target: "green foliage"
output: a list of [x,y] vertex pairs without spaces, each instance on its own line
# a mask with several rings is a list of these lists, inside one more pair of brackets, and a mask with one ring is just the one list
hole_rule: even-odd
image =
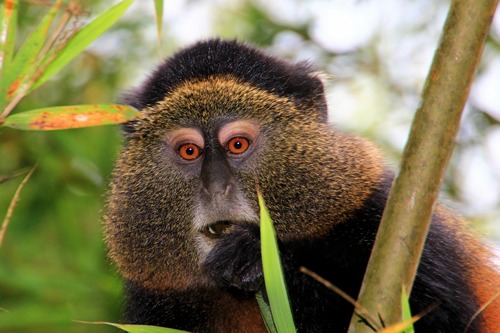
[[133,0],[123,0],[100,15],[80,30],[76,32],[74,36],[68,40],[66,44],[44,71],[43,75],[37,79],[32,88],[35,89],[62,69],[70,61],[77,55],[84,51],[84,49],[99,37],[104,32],[109,29],[133,2]]
[[259,193],[258,197],[260,210],[260,221],[261,239],[262,259],[263,271],[267,296],[268,296],[273,320],[277,331],[281,333],[296,332],[286,288],[285,281],[278,248],[276,235],[272,223],[269,213],[265,205],[263,197]]
[[256,295],[256,299],[258,303],[261,313],[262,318],[267,329],[269,333],[277,333],[277,332],[272,316],[271,310],[269,306],[266,302],[263,296],[261,291],[259,291]]
[[[0,211],[5,213],[20,181],[17,171],[38,163],[36,171],[21,193],[21,199],[15,209],[0,251],[0,307],[6,311],[0,311],[0,331],[30,333],[85,332],[89,330],[72,322],[73,319],[102,320],[119,320],[121,284],[105,256],[99,219],[108,176],[121,139],[116,128],[95,128],[54,133],[37,133],[21,132],[3,127],[0,131],[0,177],[2,181],[0,193]],[[91,71],[93,80],[85,85],[85,89],[79,89],[67,71],[58,77],[64,84],[50,82],[25,98],[26,94],[35,87],[58,71],[114,22],[133,1],[129,0],[120,3],[105,13],[104,18],[94,20],[87,28],[67,31],[65,42],[52,49],[58,27],[52,27],[63,6],[59,0],[43,17],[40,24],[25,31],[18,22],[37,22],[39,15],[26,19],[32,14],[30,5],[20,10],[18,1],[2,2],[0,9],[2,34],[8,37],[0,44],[0,102],[2,110],[0,120],[10,126],[28,124],[40,110],[31,113],[21,112],[5,118],[16,106],[19,111],[39,108],[44,105],[86,102],[85,94],[88,89],[100,92],[103,100],[108,101],[115,99],[116,83],[110,69],[104,70],[84,64],[74,71],[76,78],[84,77]],[[66,111],[79,111],[77,120],[94,115],[119,118],[120,112],[108,112],[118,106],[105,106],[93,104]],[[111,332],[117,329],[99,327],[93,332]],[[65,26],[64,17],[70,15],[65,11],[57,26]],[[48,68],[52,75],[41,76],[42,70]],[[62,108],[51,108],[47,114],[60,112]],[[136,111],[127,108],[122,110],[135,116]],[[23,35],[27,36],[24,43],[16,43]],[[120,122],[127,120],[121,116]]]
[[100,324],[113,326],[130,333],[188,333],[184,331],[173,329],[155,326],[145,325],[134,325],[120,324],[104,322],[94,322],[96,323],[88,322],[83,322],[81,323],[96,324]]
[[[48,126],[45,119],[40,120],[36,111],[19,116],[14,120],[10,120],[8,116],[24,97],[56,74],[75,57],[79,54],[122,16],[126,9],[132,4],[133,0],[124,0],[101,14],[82,28],[73,27],[66,31],[64,29],[69,23],[72,16],[77,17],[80,9],[71,3],[52,29],[53,22],[61,7],[61,0],[57,1],[35,29],[28,36],[17,52],[15,52],[14,45],[17,27],[16,23],[18,3],[14,0],[6,2],[2,12],[2,32],[7,37],[0,40],[0,100],[0,124],[21,129],[63,129],[87,126],[94,126],[112,123],[121,123],[131,119],[137,115],[130,107],[116,106],[81,106],[75,121],[69,116],[61,115],[61,109],[43,109],[43,117],[57,118]],[[129,116],[117,116],[115,111],[122,108],[122,115]],[[84,122],[77,120],[86,118],[91,120]]]
[[[404,287],[402,289],[401,299],[402,309],[402,318],[403,322],[411,322],[412,318],[412,315],[410,307],[409,298]],[[401,333],[414,333],[414,329],[413,324],[411,324]]]
[[0,41],[0,109],[5,104],[6,100],[5,77],[4,73],[6,68],[10,68],[11,66],[14,51],[15,35],[16,31],[15,27],[17,23],[17,15],[18,5],[17,1],[7,1],[0,7],[2,15],[0,22],[1,23],[0,30],[0,36],[4,36]]
[[[6,54],[9,58],[13,58],[13,62],[12,66],[5,67],[2,72],[2,93],[7,95],[5,101],[9,98],[8,94],[12,95],[14,91],[9,89],[16,79],[18,85],[30,75],[33,75],[37,65],[37,59],[42,52],[42,49],[46,43],[49,31],[56,15],[60,9],[60,1],[58,1],[51,9],[41,22],[26,39],[22,44],[15,55],[13,49],[9,50]],[[16,25],[12,25],[12,30],[16,29]]]
[[[114,157],[121,140],[115,127],[97,127],[70,131],[44,132],[24,132],[8,129],[2,129],[0,151],[0,175],[21,166],[38,164],[36,171],[21,193],[21,198],[15,210],[0,251],[0,306],[8,311],[0,313],[0,332],[44,333],[89,332],[88,327],[72,323],[74,319],[119,321],[121,309],[120,299],[121,283],[106,258],[99,219],[102,205],[102,195],[106,189],[107,178],[111,171]],[[18,177],[0,185],[0,211],[3,215],[22,177]],[[93,332],[111,332],[117,329],[96,326]]]
[[[16,333],[118,332],[116,328],[103,325],[90,327],[71,321],[77,319],[98,321],[105,320],[119,322],[121,317],[121,282],[105,255],[101,226],[99,221],[108,180],[121,140],[118,129],[110,126],[55,132],[23,132],[0,126],[0,214],[4,214],[23,176],[34,164],[38,164],[36,171],[23,190],[0,252],[0,332]],[[72,63],[21,100],[12,116],[30,110],[58,105],[101,104],[116,100],[119,91],[130,87],[141,78],[149,67],[158,61],[156,43],[146,43],[145,32],[152,26],[152,16],[137,15],[126,20],[119,20],[104,37],[108,36],[117,46],[106,51],[91,49],[84,52],[74,59]],[[2,69],[9,69],[10,76],[7,80],[4,72],[0,80],[0,105],[5,106],[8,88],[16,77],[20,77],[27,68],[24,64],[34,61],[33,53],[41,49],[40,38],[46,32],[40,27],[49,25],[51,12],[47,7],[34,5],[35,1],[8,1],[0,1],[0,36],[6,36],[6,43],[0,43],[0,54],[4,56]],[[228,21],[223,30],[216,33],[228,37],[253,42],[265,47],[270,46],[281,32],[294,31],[307,43],[311,43],[309,23],[296,27],[287,27],[272,19],[258,6],[248,1],[236,16],[233,7],[218,14],[217,23]],[[380,44],[376,39],[366,50],[333,58],[322,53],[314,61],[320,70],[340,59],[341,67],[329,67],[329,71],[340,75],[334,85],[338,87],[349,77],[358,78],[361,71],[384,77],[383,58],[376,57]],[[84,2],[88,11],[109,7],[109,1],[92,0]],[[482,113],[473,116],[483,124],[478,133],[485,133],[499,121],[485,122]],[[380,103],[375,125],[387,126],[387,114],[380,114]],[[172,37],[168,29],[168,50],[174,49],[182,40]],[[374,135],[376,128],[362,133],[383,144],[386,137]],[[407,89],[386,78],[397,93]],[[160,11],[156,9],[157,28],[160,23]],[[52,24],[63,11],[61,4]],[[398,109],[397,104],[389,113],[393,115]],[[386,142],[386,150],[395,148]],[[38,65],[32,65],[30,69],[39,69]],[[148,6],[153,2],[145,1],[143,5]],[[394,93],[390,98],[390,104],[395,98]],[[163,1],[154,0],[157,6]]]
[[73,105],[75,106],[53,107],[32,110],[16,114],[9,117],[4,121],[3,126],[26,130],[52,130],[67,129],[121,123],[134,118],[138,115],[138,111],[134,108],[123,105]]
[[154,0],[155,10],[157,27],[157,31],[158,39],[161,45],[162,36],[162,32],[163,12],[163,0]]
[[187,332],[185,331],[177,330],[173,329],[154,326],[140,325],[129,325],[109,324],[130,333],[178,333]]

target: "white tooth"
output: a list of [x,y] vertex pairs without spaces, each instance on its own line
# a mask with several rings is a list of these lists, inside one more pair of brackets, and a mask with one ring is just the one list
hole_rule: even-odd
[[211,225],[210,227],[209,225],[208,230],[210,233],[215,235],[216,233],[215,229],[214,231]]

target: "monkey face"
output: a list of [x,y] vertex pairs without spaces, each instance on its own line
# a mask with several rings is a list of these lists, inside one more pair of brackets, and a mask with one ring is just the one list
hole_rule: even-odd
[[[273,123],[272,113],[259,115],[251,105],[258,101],[254,95],[255,88],[226,79],[219,78],[211,80],[187,83],[175,90],[162,101],[143,111],[144,117],[133,124],[134,132],[130,136],[116,166],[106,217],[107,221],[107,236],[111,256],[126,272],[133,272],[130,277],[137,280],[151,279],[155,286],[159,284],[157,280],[176,275],[172,280],[189,282],[181,274],[194,276],[222,235],[232,232],[235,226],[242,224],[258,225],[258,207],[255,193],[259,170],[256,166],[262,164],[267,124]],[[267,103],[260,103],[259,107],[276,108],[280,105],[274,99]],[[164,284],[173,284],[171,279]],[[172,272],[172,265],[177,268]]]
[[[258,206],[256,194],[256,183],[263,193],[280,240],[285,241],[321,236],[337,223],[341,222],[347,211],[360,204],[369,191],[360,185],[367,180],[369,173],[363,171],[363,161],[372,157],[359,148],[359,140],[337,134],[318,117],[311,116],[315,111],[301,109],[291,100],[263,90],[230,76],[215,76],[204,79],[187,81],[168,93],[163,100],[142,110],[143,117],[129,126],[133,128],[116,165],[106,213],[106,234],[111,256],[127,278],[157,288],[163,286],[186,288],[195,283],[209,283],[220,271],[207,277],[206,263],[219,264],[224,261],[226,267],[234,267],[234,263],[220,260],[241,257],[227,253],[247,249],[242,258],[252,255],[254,263],[248,267],[253,271],[260,259],[259,240],[252,242],[250,248],[243,245],[258,235]],[[251,291],[259,285],[260,273],[255,273],[248,287]],[[355,146],[359,151],[359,160],[351,153]],[[354,196],[350,194],[350,188],[361,187]],[[227,280],[233,277],[233,271],[226,271]],[[353,173],[359,177],[345,178],[347,173]]]
[[[323,332],[348,329],[353,307],[302,274],[297,269],[305,265],[337,285],[348,294],[357,295],[390,184],[391,174],[386,172],[379,151],[372,144],[334,129],[327,124],[327,109],[322,82],[306,63],[290,64],[234,41],[208,40],[182,50],[161,64],[143,84],[128,94],[124,102],[141,110],[141,117],[126,125],[126,140],[115,167],[104,218],[109,254],[126,280],[127,304],[126,317],[129,322],[179,328],[195,332],[265,332],[254,295],[263,285],[256,186],[263,195],[277,234],[281,257],[299,331]],[[454,226],[453,218],[438,211],[422,258],[424,270],[417,278],[412,296],[413,304],[423,306],[442,300],[441,312],[422,325],[434,326],[443,318],[451,318],[463,310],[472,315],[481,304],[467,284],[474,269],[464,270],[461,258],[486,259],[482,249]],[[451,326],[448,321],[435,329],[459,331],[469,317],[463,316]],[[485,270],[482,275],[473,274],[472,285],[485,286],[483,276],[493,276],[492,271]],[[471,246],[471,256],[464,256],[462,245]],[[442,265],[449,274],[441,275]]]
[[253,153],[260,148],[260,136],[258,123],[250,120],[237,120],[216,126],[214,133],[205,133],[199,128],[179,128],[168,132],[166,138],[167,149],[180,168],[186,170],[186,176],[198,179],[198,187],[194,192],[194,214],[192,222],[193,233],[199,248],[200,258],[204,258],[218,238],[223,234],[230,232],[235,224],[245,222],[258,223],[258,216],[255,209],[249,204],[249,200],[242,189],[241,181],[238,177],[238,173],[254,158]]

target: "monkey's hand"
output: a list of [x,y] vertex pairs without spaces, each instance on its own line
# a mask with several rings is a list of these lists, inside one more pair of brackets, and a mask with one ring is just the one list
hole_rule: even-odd
[[233,225],[230,232],[222,234],[214,247],[209,253],[204,263],[204,271],[218,284],[222,286],[252,293],[257,292],[263,284],[263,277],[260,244],[260,234],[258,225],[248,223]]

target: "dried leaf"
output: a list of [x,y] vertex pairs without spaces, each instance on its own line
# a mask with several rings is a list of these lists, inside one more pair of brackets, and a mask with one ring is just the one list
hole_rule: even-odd
[[27,130],[56,130],[97,126],[123,123],[137,117],[140,113],[135,109],[129,106],[113,104],[103,104],[101,105],[83,105],[52,107],[39,109],[18,113],[7,117],[2,125],[18,129]]

